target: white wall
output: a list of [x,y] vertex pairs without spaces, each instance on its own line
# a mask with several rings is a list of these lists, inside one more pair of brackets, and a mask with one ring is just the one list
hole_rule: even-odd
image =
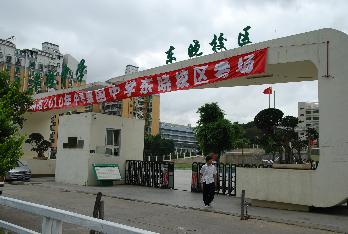
[[[27,119],[24,123],[23,130],[22,128],[21,133],[25,135],[25,139],[27,139],[30,134],[33,133],[38,133],[42,134],[45,139],[49,141],[50,128],[49,130],[50,122],[50,117],[51,113],[47,112],[41,112],[33,113],[27,112],[23,117]],[[31,151],[32,146],[30,144],[24,143],[22,147],[23,147],[23,151],[24,153],[23,158],[24,160],[28,159],[32,159],[33,157],[37,157],[37,153],[33,151]],[[46,158],[48,156],[48,152],[46,152],[45,154]]]
[[23,158],[22,161],[25,161],[31,170],[33,176],[53,176],[55,175],[56,161],[57,160],[40,160],[27,158]]
[[[348,126],[346,122],[348,118],[348,81],[347,77],[348,71],[348,37],[345,33],[332,29],[322,29],[314,31],[249,45],[215,54],[205,56],[147,70],[137,73],[114,78],[110,80],[128,80],[140,76],[148,76],[178,69],[185,67],[226,58],[232,56],[245,53],[264,48],[268,48],[267,61],[265,77],[261,77],[246,79],[245,77],[223,81],[213,84],[199,87],[201,88],[214,87],[226,87],[306,81],[318,80],[318,88],[320,111],[319,115],[320,143],[320,162],[317,170],[309,174],[305,174],[306,181],[310,181],[310,184],[304,184],[298,180],[299,171],[287,171],[287,176],[282,175],[286,171],[278,170],[273,171],[271,175],[261,172],[254,175],[261,181],[274,180],[273,182],[281,186],[266,190],[263,183],[250,185],[247,182],[243,183],[249,194],[255,194],[255,199],[265,199],[271,201],[279,200],[289,203],[305,204],[311,206],[326,207],[333,206],[348,199]],[[297,192],[296,199],[291,196],[295,187]],[[272,174],[279,174],[279,178]],[[330,77],[326,77],[328,71]],[[241,174],[237,179],[245,175]],[[298,198],[302,197],[303,201]]]
[[307,205],[313,203],[312,179],[315,171],[309,170],[274,169],[270,168],[245,168],[237,167],[237,184],[236,182],[237,190],[237,196],[240,196],[242,189],[246,190],[246,197],[253,199],[296,204],[303,205]]
[[[144,120],[128,119],[110,115],[105,115],[97,113],[82,113],[78,114],[61,116],[59,120],[58,139],[56,170],[56,181],[61,182],[82,185],[96,185],[96,180],[92,168],[92,163],[115,163],[119,165],[121,175],[123,179],[125,175],[124,171],[125,167],[125,161],[131,159],[138,160],[142,160],[144,132]],[[121,129],[120,157],[96,153],[97,146],[105,146],[106,128]],[[63,142],[68,142],[68,137],[78,137],[79,140],[84,140],[84,145],[83,149],[63,149]]]

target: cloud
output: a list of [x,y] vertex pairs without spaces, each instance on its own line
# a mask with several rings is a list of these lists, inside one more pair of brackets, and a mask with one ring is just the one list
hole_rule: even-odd
[[[133,64],[144,70],[165,64],[165,52],[171,45],[175,46],[175,54],[178,61],[187,59],[187,48],[193,39],[199,40],[204,54],[212,53],[209,44],[213,35],[222,32],[228,40],[225,45],[229,49],[237,47],[237,36],[247,24],[251,26],[251,41],[255,43],[330,26],[348,33],[348,22],[346,16],[348,5],[347,1],[311,0],[304,1],[296,0],[267,0],[263,1],[253,0],[246,1],[228,0],[163,1],[157,0],[137,1],[133,0],[125,1],[62,0],[55,4],[50,1],[40,0],[24,1],[12,0],[3,2],[0,17],[0,38],[6,38],[12,35],[16,36],[16,44],[18,48],[40,48],[42,42],[47,41],[60,45],[61,52],[70,54],[79,59],[85,58],[88,68],[88,82],[101,81],[124,74],[126,64]],[[165,121],[185,124],[189,123],[194,124],[197,119],[196,109],[207,102],[217,101],[231,121],[249,122],[257,112],[268,105],[267,96],[261,93],[265,86],[241,87],[185,91],[161,95],[161,119]],[[317,83],[280,84],[275,85],[277,96],[277,105],[285,112],[293,115],[297,114],[297,102],[305,100],[317,101]],[[289,92],[289,86],[293,91]]]

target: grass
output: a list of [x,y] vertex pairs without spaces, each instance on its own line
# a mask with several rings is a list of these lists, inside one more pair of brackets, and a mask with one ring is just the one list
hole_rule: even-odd
[[191,170],[192,168],[192,164],[188,163],[175,163],[174,165],[175,169],[179,169],[184,170],[182,169],[187,170]]

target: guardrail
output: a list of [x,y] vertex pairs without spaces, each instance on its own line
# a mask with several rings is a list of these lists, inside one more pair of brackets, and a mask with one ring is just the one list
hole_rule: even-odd
[[[155,233],[152,232],[136,228],[120,224],[104,220],[98,219],[68,211],[63,210],[42,205],[29,202],[7,197],[0,196],[0,205],[2,205],[41,216],[43,217],[42,224],[42,234],[62,234],[62,227],[63,223],[68,223],[84,227],[88,229],[98,231],[104,233],[117,233],[124,234],[147,233]],[[4,229],[18,233],[32,234],[37,232],[0,220],[0,227],[4,228]]]

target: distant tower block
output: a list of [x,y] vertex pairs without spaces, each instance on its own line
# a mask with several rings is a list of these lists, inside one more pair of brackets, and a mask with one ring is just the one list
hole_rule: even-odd
[[127,65],[126,68],[125,73],[126,75],[131,74],[138,72],[139,69],[140,68],[133,65]]

